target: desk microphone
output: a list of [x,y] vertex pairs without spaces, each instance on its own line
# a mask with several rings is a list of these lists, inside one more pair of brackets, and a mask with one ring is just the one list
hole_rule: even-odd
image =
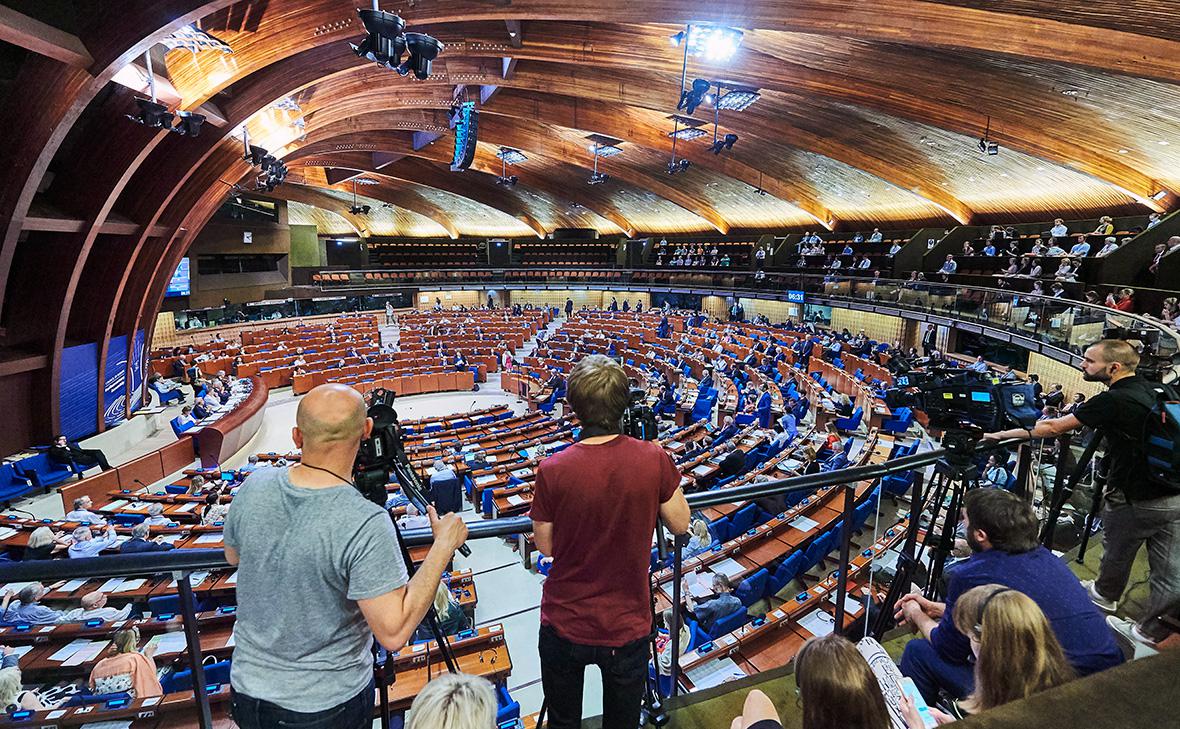
[[36,515],[30,512],[21,509],[11,508],[7,511],[15,512],[20,514],[24,514],[33,519],[37,519]]

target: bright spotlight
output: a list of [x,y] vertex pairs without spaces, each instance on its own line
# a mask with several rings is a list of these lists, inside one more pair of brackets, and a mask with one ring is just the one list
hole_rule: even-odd
[[690,25],[688,36],[688,47],[689,51],[710,61],[727,61],[735,54],[743,38],[743,33],[736,29],[722,26]]

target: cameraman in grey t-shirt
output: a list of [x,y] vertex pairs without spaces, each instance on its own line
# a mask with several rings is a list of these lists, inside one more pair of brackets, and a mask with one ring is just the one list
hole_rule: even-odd
[[255,471],[244,481],[226,517],[224,537],[228,562],[238,565],[236,643],[231,674],[233,719],[241,729],[298,726],[302,729],[351,729],[371,726],[374,701],[372,637],[392,652],[404,646],[430,607],[445,568],[468,533],[457,513],[439,518],[431,507],[429,516],[435,542],[415,576],[409,580],[389,515],[354,489],[349,478],[360,441],[373,430],[360,393],[349,387],[329,383],[311,390],[299,404],[293,440],[302,450],[302,462],[296,466]]

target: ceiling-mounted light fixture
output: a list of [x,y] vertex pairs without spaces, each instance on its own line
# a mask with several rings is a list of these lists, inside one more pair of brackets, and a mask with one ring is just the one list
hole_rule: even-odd
[[186,136],[197,137],[206,117],[198,113],[186,111],[176,112],[180,120],[176,127],[171,126],[175,115],[164,105],[158,102],[156,95],[155,78],[149,49],[145,56],[150,99],[136,97],[135,101],[139,110],[137,114],[126,114],[128,119],[150,128],[163,129]]
[[738,135],[732,133],[728,133],[719,139],[715,139],[711,146],[711,150],[715,155],[719,155],[724,150],[730,150],[738,140]]
[[685,46],[685,54],[690,53],[701,56],[710,61],[727,61],[736,53],[743,37],[742,31],[724,26],[701,25],[689,24],[685,29],[669,37],[669,41],[673,47]]
[[988,116],[984,136],[978,141],[978,147],[981,153],[991,156],[998,155],[999,147],[997,143],[989,139],[990,133],[990,116]]
[[743,111],[757,101],[760,97],[760,93],[752,89],[740,88],[732,88],[722,94],[719,90],[715,106],[718,109],[736,111]]
[[[373,0],[372,9],[358,9],[357,13],[368,35],[358,44],[350,44],[355,54],[395,71],[404,77],[412,73],[420,80],[425,80],[430,76],[432,62],[442,53],[445,44],[426,34],[405,32],[406,23],[399,15],[379,10],[378,0]],[[402,55],[408,52],[408,56],[402,62]]]
[[692,164],[690,160],[683,158],[669,162],[667,166],[667,174],[675,174],[686,171]]
[[353,197],[353,203],[348,212],[353,215],[368,215],[371,211],[371,206],[367,205],[358,205],[356,188],[357,182],[354,178],[352,187]]
[[677,110],[683,110],[689,115],[693,114],[700,104],[704,103],[711,87],[711,82],[705,79],[697,79],[692,80],[691,89],[683,89],[677,106]]
[[508,175],[506,167],[510,164],[518,164],[527,160],[526,156],[517,150],[502,146],[496,155],[502,160],[502,174],[496,179],[496,184],[507,187],[513,187],[518,181],[517,175]]

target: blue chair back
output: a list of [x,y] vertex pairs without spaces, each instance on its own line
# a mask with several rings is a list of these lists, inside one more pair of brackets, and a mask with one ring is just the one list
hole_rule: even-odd
[[113,514],[112,520],[116,526],[127,527],[134,527],[146,519],[146,514]]
[[[192,690],[192,669],[186,669],[169,674],[162,683],[165,694],[175,693]],[[204,667],[204,676],[206,685],[227,685],[230,681],[231,660],[211,664]]]
[[24,459],[14,464],[17,473],[30,480],[35,488],[46,489],[68,479],[76,473],[74,469],[67,465],[59,464],[53,461],[44,452]]
[[740,583],[734,593],[746,608],[762,599],[766,594],[767,585],[769,578],[769,572],[764,568],[760,568]]
[[0,464],[0,501],[6,502],[24,495],[30,491],[32,487],[29,479],[19,474],[11,463]]
[[176,495],[180,494],[184,494],[188,492],[188,487],[180,484],[167,484],[164,491],[168,494],[172,494]]
[[101,704],[108,701],[124,699],[130,699],[130,694],[127,692],[123,692],[100,694],[91,694],[86,691],[72,695],[67,701],[60,705],[60,708],[65,708]]
[[817,565],[831,551],[832,545],[835,540],[835,532],[830,530],[816,538],[804,553],[803,565],[800,571],[805,571]]
[[786,558],[775,571],[768,581],[766,592],[768,596],[776,595],[790,583],[800,572],[804,562],[804,553],[796,551]]
[[725,542],[732,538],[734,534],[731,521],[729,517],[722,517],[708,524],[708,528],[714,539],[718,542]]
[[168,613],[177,614],[181,611],[180,599],[178,595],[165,595],[163,596],[150,597],[148,600],[148,609],[153,615],[168,614]]
[[714,639],[731,632],[742,626],[750,619],[745,606],[743,606],[732,613],[718,619],[708,632],[709,637]]
[[758,507],[755,503],[750,503],[735,512],[731,515],[731,532],[733,536],[739,535],[751,528],[754,524],[755,519],[758,513]]
[[513,700],[505,684],[501,683],[496,686],[496,695],[498,708],[496,720],[497,724],[520,718],[520,706],[519,702]]

